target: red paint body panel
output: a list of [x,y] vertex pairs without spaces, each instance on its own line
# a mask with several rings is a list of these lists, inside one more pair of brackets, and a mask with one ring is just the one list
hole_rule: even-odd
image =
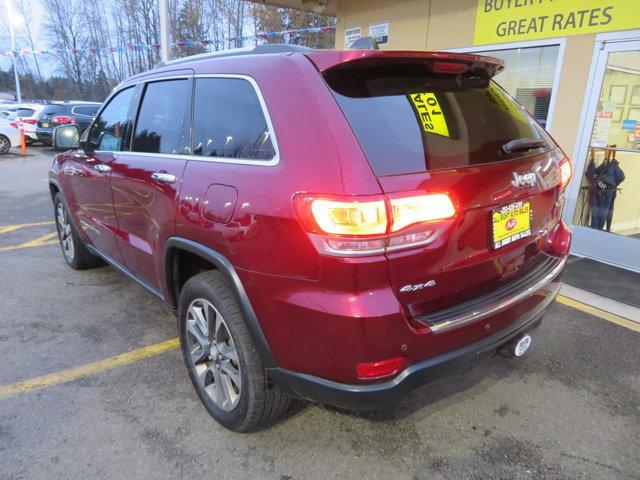
[[123,261],[116,243],[117,221],[113,205],[112,194],[110,186],[110,173],[96,170],[97,165],[113,166],[115,158],[113,154],[106,152],[87,152],[79,151],[71,154],[58,156],[57,163],[60,182],[65,192],[69,192],[65,197],[66,202],[80,229],[89,242],[95,245],[116,260]]
[[[175,235],[175,220],[178,195],[187,159],[154,157],[126,153],[118,155],[112,166],[111,186],[118,227],[116,239],[125,266],[137,276],[156,289],[161,289],[164,277],[164,246],[167,239]],[[175,176],[175,183],[162,183],[150,177],[154,172],[167,173]]]
[[[368,382],[356,376],[355,364],[402,357],[406,366],[479,340],[508,326],[544,300],[538,293],[501,312],[474,323],[436,335],[426,329],[418,332],[410,322],[412,317],[459,303],[497,288],[529,266],[544,249],[548,233],[559,221],[559,192],[553,177],[555,161],[550,154],[458,169],[417,174],[376,177],[349,124],[319,71],[362,59],[450,59],[495,72],[502,62],[476,56],[422,52],[349,51],[230,57],[190,62],[189,69],[161,68],[130,81],[188,74],[241,74],[253,78],[261,90],[277,141],[279,161],[272,166],[233,163],[206,158],[120,154],[108,160],[113,169],[111,176],[95,177],[71,152],[58,155],[50,175],[61,188],[76,222],[86,218],[107,233],[103,236],[86,233],[86,241],[109,254],[139,278],[162,292],[168,303],[172,301],[165,268],[165,242],[171,237],[181,237],[218,252],[231,263],[241,282],[279,367],[340,382],[359,384]],[[342,196],[367,196],[410,191],[449,192],[459,208],[455,220],[444,225],[440,238],[427,246],[356,258],[320,255],[294,213],[293,197],[301,192]],[[532,235],[496,251],[490,249],[489,224],[492,209],[519,199],[532,201]],[[510,190],[512,173],[539,169],[544,182],[536,187]],[[423,282],[434,278],[438,287],[407,293],[399,292],[403,285]],[[162,184],[152,179],[150,174],[162,171],[176,176],[176,183]]]

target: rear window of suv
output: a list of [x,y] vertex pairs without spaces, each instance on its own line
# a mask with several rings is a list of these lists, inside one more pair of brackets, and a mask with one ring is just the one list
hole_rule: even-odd
[[[531,116],[481,71],[464,75],[439,75],[429,72],[424,64],[415,62],[410,64],[366,65],[331,69],[323,75],[353,130],[376,174],[380,176],[403,174],[464,167],[518,158],[555,148],[553,141]],[[505,153],[502,146],[515,139],[535,139],[544,141],[543,146],[529,150]]]
[[64,105],[48,105],[43,108],[39,115],[39,119],[45,121],[50,120],[54,116],[66,113],[68,111]]

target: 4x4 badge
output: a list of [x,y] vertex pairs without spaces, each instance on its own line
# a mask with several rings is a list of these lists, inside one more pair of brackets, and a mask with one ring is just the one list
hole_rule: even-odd
[[403,286],[400,290],[400,292],[404,293],[409,292],[420,290],[429,287],[433,287],[437,284],[435,280],[430,280],[423,283],[415,284],[410,284]]
[[536,175],[532,172],[528,172],[523,174],[519,174],[513,171],[513,179],[511,183],[514,187],[518,188],[526,186],[530,186],[532,187],[536,185],[537,181]]

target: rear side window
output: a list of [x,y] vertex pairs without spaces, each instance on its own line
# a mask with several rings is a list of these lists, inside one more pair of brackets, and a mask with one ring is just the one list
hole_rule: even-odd
[[259,160],[272,160],[275,156],[275,150],[270,129],[255,89],[248,80],[234,78],[196,78],[194,109],[194,155],[224,158]]
[[80,106],[72,108],[72,112],[74,114],[90,116],[96,115],[95,114],[98,107],[96,106]]
[[[380,176],[414,173],[444,169],[450,169],[507,160],[537,153],[554,148],[553,141],[528,113],[506,95],[499,87],[480,72],[460,76],[432,74],[421,64],[366,67],[352,67],[326,72],[325,78],[353,130],[376,174]],[[544,141],[544,146],[530,150],[505,153],[502,146],[515,139],[536,139]]]
[[132,150],[139,152],[174,154],[188,154],[190,143],[189,132],[190,101],[191,97],[190,92],[191,81],[186,79],[151,82],[146,85],[136,124]]

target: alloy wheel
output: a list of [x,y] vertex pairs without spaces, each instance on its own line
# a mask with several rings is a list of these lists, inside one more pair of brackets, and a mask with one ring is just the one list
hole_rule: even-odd
[[8,139],[4,136],[0,136],[0,154],[5,154],[9,151],[10,147],[10,143]]
[[63,253],[68,261],[73,261],[75,251],[71,226],[67,213],[67,212],[62,203],[57,203],[56,215],[58,226],[58,231]]
[[208,301],[200,297],[191,302],[188,309],[186,323],[186,339],[189,352],[191,365],[199,386],[218,407],[226,411],[232,411],[237,405],[240,398],[242,384],[238,354],[234,343],[224,319],[217,309]]

